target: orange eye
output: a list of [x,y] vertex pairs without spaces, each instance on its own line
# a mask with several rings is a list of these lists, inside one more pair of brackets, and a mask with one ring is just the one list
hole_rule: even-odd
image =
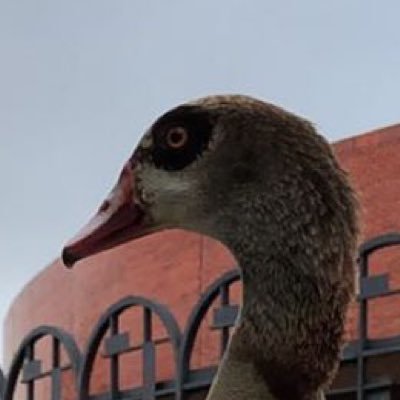
[[186,129],[182,127],[175,127],[168,130],[168,131],[165,138],[166,138],[166,142],[169,147],[175,149],[179,149],[185,146],[188,141],[189,138],[188,133]]

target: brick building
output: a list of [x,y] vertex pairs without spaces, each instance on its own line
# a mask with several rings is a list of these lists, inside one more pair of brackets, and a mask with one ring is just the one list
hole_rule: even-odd
[[[66,270],[58,259],[28,283],[12,304],[5,322],[5,371],[10,370],[9,380],[15,381],[17,393],[30,392],[30,400],[42,398],[57,399],[57,391],[66,400],[76,398],[76,386],[86,384],[86,392],[81,390],[81,398],[106,398],[108,392],[118,396],[124,390],[134,398],[135,393],[150,398],[171,394],[176,383],[176,356],[174,346],[185,342],[185,328],[196,304],[207,289],[220,277],[235,266],[235,262],[227,250],[213,240],[192,233],[171,231],[144,238],[83,261],[74,271]],[[400,289],[399,246],[391,246],[399,241],[397,235],[386,235],[400,230],[400,125],[395,125],[334,143],[335,150],[344,168],[348,170],[359,193],[362,206],[363,232],[364,242],[382,234],[386,237],[368,243],[373,246],[386,243],[384,248],[369,255],[369,278],[365,277],[361,280],[361,302],[354,303],[349,314],[347,328],[347,339],[350,344],[343,357],[342,368],[333,386],[332,399],[356,399],[357,390],[368,398],[400,398],[395,389],[400,379],[400,339],[400,299],[396,297],[396,291]],[[235,307],[212,306],[204,312],[194,342],[185,383],[180,382],[188,393],[202,396],[215,370],[227,332]],[[132,295],[155,300],[165,306],[179,326],[170,325],[171,331],[166,328],[160,312],[139,302],[136,307],[128,307],[136,302],[132,298],[124,305],[118,300]],[[64,348],[63,340],[46,328],[33,329],[44,325],[50,325],[61,329],[72,337],[74,344],[69,354]],[[229,303],[236,303],[240,295],[240,282],[232,278]],[[85,366],[94,364],[89,378],[81,378],[79,385],[75,376],[82,367],[82,361]],[[117,327],[114,317],[105,311],[113,304],[125,310],[119,314]],[[148,327],[143,317],[147,311],[154,316]],[[360,348],[360,322],[364,319],[362,329],[365,335]],[[9,383],[8,398],[12,398],[14,386]],[[218,288],[222,297],[227,285]],[[219,312],[223,309],[227,312],[219,318]],[[151,341],[153,345],[147,348],[144,343]],[[75,360],[69,361],[75,350]],[[52,390],[53,396],[43,394]],[[170,337],[175,328],[175,339]],[[357,389],[357,382],[364,387]]]

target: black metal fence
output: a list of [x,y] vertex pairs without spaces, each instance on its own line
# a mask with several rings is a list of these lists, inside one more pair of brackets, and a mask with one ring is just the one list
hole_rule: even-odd
[[[126,400],[135,399],[152,400],[158,398],[184,399],[205,394],[216,371],[216,365],[196,369],[191,366],[191,358],[200,327],[207,313],[213,312],[212,329],[220,332],[219,352],[222,356],[228,341],[230,328],[234,325],[239,307],[231,302],[231,286],[241,278],[236,270],[225,274],[208,288],[194,307],[182,332],[170,311],[163,305],[145,298],[132,296],[123,299],[110,307],[102,316],[94,328],[82,354],[71,335],[57,327],[41,326],[29,333],[18,348],[6,378],[0,370],[0,400],[39,400],[34,387],[42,380],[47,379],[49,392],[46,397],[52,400],[70,399],[91,400],[122,399]],[[358,298],[358,339],[347,344],[343,352],[338,380],[327,394],[327,399],[342,400],[352,399],[363,400],[377,400],[400,399],[398,388],[400,381],[400,335],[384,339],[371,339],[368,333],[369,319],[369,302],[373,299],[399,294],[400,290],[390,290],[388,274],[369,275],[369,261],[371,254],[380,249],[400,244],[400,234],[392,233],[375,238],[363,244],[360,249],[359,259],[360,271],[359,280],[360,292]],[[123,355],[136,352],[141,354],[142,385],[121,389],[121,359]],[[155,349],[162,344],[168,344],[172,351],[174,379],[159,382],[156,377],[157,358]],[[133,308],[141,310],[142,322],[137,328],[141,329],[141,344],[133,345],[129,333],[121,329],[120,319],[124,312]],[[109,374],[108,385],[101,393],[90,393],[95,361],[99,358],[107,361]],[[45,337],[51,342],[46,348],[51,361],[48,368],[43,367],[43,361],[35,352],[38,342]],[[160,338],[154,338],[153,322],[155,318],[160,321],[167,336]],[[71,380],[63,379],[64,372],[70,372]],[[66,392],[64,385],[69,385]]]

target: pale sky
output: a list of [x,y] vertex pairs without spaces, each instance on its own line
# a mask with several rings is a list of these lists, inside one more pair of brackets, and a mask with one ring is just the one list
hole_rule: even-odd
[[0,255],[2,275],[0,297],[0,318],[4,317],[8,305],[27,281],[59,254],[63,244],[91,215],[112,185],[122,165],[146,127],[161,113],[180,102],[208,94],[233,92],[253,95],[285,107],[314,121],[328,139],[336,140],[400,121],[400,35],[399,26],[400,4],[399,0],[296,0],[218,0],[187,1],[161,0],[0,0],[0,182],[1,186],[0,219]]

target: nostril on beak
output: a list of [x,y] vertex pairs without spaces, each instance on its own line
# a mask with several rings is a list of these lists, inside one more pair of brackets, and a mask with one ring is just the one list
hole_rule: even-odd
[[62,254],[62,260],[64,264],[67,268],[72,268],[76,261],[78,261],[79,257],[78,257],[69,251],[68,248],[64,248]]
[[102,204],[99,209],[99,212],[103,212],[107,211],[107,210],[110,206],[111,204],[109,200],[105,200]]

